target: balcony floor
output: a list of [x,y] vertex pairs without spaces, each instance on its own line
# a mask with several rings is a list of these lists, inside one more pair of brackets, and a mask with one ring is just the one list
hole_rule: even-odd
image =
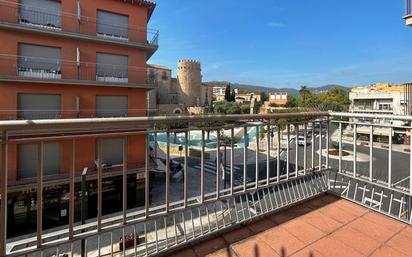
[[348,201],[330,195],[326,195],[265,218],[199,244],[170,255],[170,257],[198,257],[202,256],[221,257],[255,257],[300,256],[304,257],[331,256],[337,257],[342,256],[394,256],[398,257],[407,256],[412,256],[412,226],[410,226],[374,212]]

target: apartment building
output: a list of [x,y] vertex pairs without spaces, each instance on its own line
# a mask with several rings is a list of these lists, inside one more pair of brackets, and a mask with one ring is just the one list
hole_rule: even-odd
[[[61,1],[49,0],[0,1],[0,119],[5,120],[24,119],[22,120],[50,119],[124,117],[146,116],[147,92],[152,88],[147,82],[146,62],[158,48],[158,32],[147,28],[148,23],[155,8],[155,4],[144,0],[80,0],[65,0]],[[9,167],[8,176],[10,194],[9,198],[10,226],[31,227],[32,211],[36,204],[34,184],[37,170],[38,145],[29,143],[10,146],[8,156]],[[63,158],[71,153],[71,143],[66,141],[57,141],[44,143],[44,179],[50,185],[43,190],[45,195],[44,208],[51,222],[45,222],[46,225],[65,223],[67,216],[66,197],[68,185],[64,183],[71,165]],[[123,138],[108,138],[101,141],[103,163],[106,173],[115,174],[121,170],[123,161],[122,148],[127,147],[128,170],[135,171],[129,178],[129,187],[139,191],[142,166],[144,162],[145,140],[144,136],[131,136]],[[76,153],[75,172],[80,173],[86,167],[91,175],[96,172],[97,139],[80,139],[75,141]],[[114,178],[107,184],[106,199],[114,209],[120,204],[118,200],[121,183]],[[96,203],[93,194],[95,186],[93,180],[89,185],[90,193],[89,202],[90,216],[94,215]],[[136,193],[135,205],[139,197]]]
[[406,23],[407,24],[405,25],[412,26],[412,0],[405,0],[405,13],[404,18]]
[[[407,90],[405,85],[395,85],[387,83],[379,83],[365,87],[354,87],[349,94],[350,102],[350,113],[372,114],[376,115],[377,119],[362,119],[362,121],[371,122],[378,124],[390,124],[400,126],[405,125],[404,122],[398,121],[394,121],[380,118],[380,115],[408,115],[408,101],[406,95]],[[374,129],[374,136],[379,140],[386,141],[389,135],[389,131],[384,129]],[[392,134],[393,137],[403,137],[407,134],[405,129],[395,129]],[[369,136],[370,132],[370,128],[367,126],[359,126],[358,131],[359,134],[364,134]]]

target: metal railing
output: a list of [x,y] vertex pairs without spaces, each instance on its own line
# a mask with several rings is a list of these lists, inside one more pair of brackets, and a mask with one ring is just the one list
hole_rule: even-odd
[[[19,24],[30,27],[39,29],[78,33],[118,41],[137,43],[144,43],[154,46],[158,46],[159,31],[145,27],[134,26],[129,24],[114,24],[105,22],[92,17],[84,16],[79,16],[75,14],[62,12],[58,14],[57,13],[53,13],[49,10],[42,9],[35,6],[27,6],[6,1],[0,1],[0,9],[2,14],[0,17],[0,21]],[[111,33],[97,33],[97,24],[104,27],[104,28]]]
[[411,16],[412,14],[412,0],[405,0],[405,14],[406,18],[407,16]]
[[[18,256],[38,252],[45,254],[67,253],[66,245],[77,252],[83,239],[86,244],[84,251],[91,255],[93,251],[98,254],[113,253],[115,244],[119,245],[118,238],[132,238],[132,248],[128,248],[129,241],[120,242],[125,252],[135,251],[140,255],[152,255],[169,251],[190,242],[322,193],[328,188],[324,171],[327,166],[326,154],[316,155],[316,149],[328,146],[327,113],[303,113],[297,114],[209,116],[191,117],[156,117],[58,120],[18,121],[0,121],[2,136],[2,151],[4,155],[11,154],[21,144],[37,144],[37,175],[33,191],[35,195],[34,199],[37,219],[34,237],[18,240],[11,238],[5,250],[6,227],[8,215],[6,205],[2,204],[0,244],[8,256]],[[68,191],[68,220],[66,226],[55,233],[44,228],[47,193],[46,186],[53,185],[53,181],[45,180],[44,149],[46,142],[63,142],[69,155],[65,156],[65,163],[70,163],[65,174]],[[77,157],[82,148],[82,140],[96,139],[96,165],[94,169],[89,167],[91,174],[97,174],[90,187],[95,188],[97,212],[84,226],[75,222],[75,205],[76,186],[81,170],[77,170]],[[119,179],[122,206],[120,212],[109,212],[110,205],[102,198],[110,187],[104,175],[110,174],[114,166],[120,169]],[[117,165],[108,167],[103,159],[105,139],[115,137],[123,141],[122,161]],[[144,199],[140,205],[128,208],[128,200],[131,196],[127,190],[131,174],[143,174],[141,183],[144,187]],[[133,154],[137,149],[130,151],[129,144],[137,144],[132,141],[145,142],[139,146],[144,158],[144,169],[129,171],[129,158],[134,160]],[[2,203],[14,202],[14,184],[2,172],[1,187]],[[313,151],[293,152],[292,146],[299,150],[298,133],[306,134],[305,140],[313,142]],[[10,170],[7,162],[1,162],[2,171]],[[297,163],[302,157],[306,163]],[[279,121],[290,120],[286,125]],[[301,147],[308,150],[308,143]],[[316,139],[315,130],[320,137]],[[183,234],[177,227],[183,228]]]
[[147,72],[145,67],[127,66],[104,64],[88,62],[80,62],[47,58],[25,56],[5,55],[0,55],[0,76],[15,78],[28,78],[46,80],[50,80],[91,81],[107,83],[120,84],[134,83],[139,84],[146,84],[146,74]]
[[[37,177],[30,189],[35,202],[44,203],[43,207],[34,203],[36,222],[34,233],[24,238],[6,237],[9,204],[2,204],[0,215],[0,255],[17,256],[39,253],[58,256],[67,253],[90,256],[120,253],[125,255],[150,256],[165,254],[214,234],[223,232],[245,222],[282,209],[328,191],[404,222],[412,224],[411,205],[412,201],[412,157],[395,142],[396,133],[410,133],[411,126],[391,124],[372,124],[354,120],[360,118],[398,120],[409,124],[412,120],[412,116],[375,115],[311,112],[256,115],[229,115],[119,118],[22,121],[0,121],[0,131],[2,131],[0,173],[2,203],[13,202],[14,193],[25,188],[23,183],[16,188],[12,178],[7,179],[6,169],[12,177],[14,168],[8,162],[20,144],[34,144],[38,147],[37,164]],[[95,139],[96,165],[89,168],[92,177],[88,179],[90,191],[94,198],[97,211],[82,225],[76,217],[79,210],[76,202],[85,192],[79,193],[80,171],[77,159],[82,152],[82,142]],[[48,188],[57,183],[66,185],[67,209],[68,217],[66,223],[53,230],[44,225]],[[44,147],[46,142],[64,142],[66,170],[63,181],[50,181],[45,179]],[[118,165],[106,166],[104,140],[116,137],[121,140],[120,150],[122,157]],[[130,201],[136,190],[128,190],[132,182],[141,184],[143,197],[141,203],[131,206]],[[378,129],[388,129],[388,144],[376,143]],[[130,170],[130,161],[135,158],[134,153],[143,158],[141,168]],[[364,139],[361,135],[361,127],[371,128],[370,138]],[[110,195],[120,195],[116,201],[104,200]],[[119,188],[113,189],[113,182],[118,178]],[[118,208],[109,209],[118,202]],[[407,136],[409,148],[412,143]],[[116,176],[111,172],[117,168]]]

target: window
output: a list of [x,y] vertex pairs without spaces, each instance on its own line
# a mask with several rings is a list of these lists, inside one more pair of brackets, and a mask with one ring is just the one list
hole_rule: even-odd
[[[19,157],[18,166],[18,171],[19,179],[35,178],[37,175],[38,144],[22,144],[18,146],[18,159]],[[45,143],[44,146],[43,160],[44,166],[43,175],[46,176],[58,175],[60,172],[60,160],[61,158],[60,143]]]
[[102,161],[104,164],[112,166],[113,165],[118,165],[123,163],[123,139],[121,138],[115,138],[113,139],[106,139],[102,140]]
[[97,35],[103,37],[118,39],[123,39],[128,40],[128,16],[99,10],[97,12]]
[[19,76],[39,78],[46,79],[61,79],[61,63],[60,59],[61,53],[61,48],[41,46],[28,44],[19,44],[18,47],[19,54],[18,63],[18,74]]
[[57,1],[49,0],[20,0],[19,19],[20,23],[28,25],[42,28],[55,29],[61,29],[61,2]]
[[128,83],[128,56],[109,54],[101,53],[97,53],[96,58],[97,65],[96,76],[96,80],[106,82],[124,83]]
[[38,119],[59,119],[61,114],[61,95],[33,94],[18,94],[18,118],[27,120]]
[[101,118],[106,117],[127,117],[128,115],[128,97],[126,96],[97,96],[96,99],[96,116]]

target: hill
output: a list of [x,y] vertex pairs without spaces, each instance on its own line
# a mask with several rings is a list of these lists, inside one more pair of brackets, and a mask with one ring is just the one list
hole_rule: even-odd
[[[262,92],[264,92],[268,94],[270,92],[286,92],[290,95],[295,96],[295,97],[299,95],[299,91],[298,89],[290,88],[272,88],[260,86],[252,85],[240,84],[236,83],[232,83],[225,81],[210,81],[212,82],[207,82],[205,83],[210,85],[217,86],[227,86],[229,83],[232,88],[238,89],[239,93]],[[338,87],[348,91],[350,90],[350,88],[341,86],[339,85],[324,85],[326,86],[308,88],[314,93],[319,94],[323,93],[331,89],[331,88]]]

